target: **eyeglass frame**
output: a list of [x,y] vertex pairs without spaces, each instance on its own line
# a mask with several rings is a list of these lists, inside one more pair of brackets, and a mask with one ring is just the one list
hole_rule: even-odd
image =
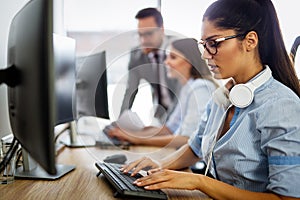
[[[212,55],[216,55],[218,52],[218,48],[217,48],[220,43],[227,40],[236,38],[241,37],[247,35],[248,32],[240,34],[239,34],[223,37],[215,39],[213,39],[205,40],[205,41],[201,39],[200,40],[198,43],[198,45],[202,45],[208,52],[208,53]],[[210,49],[206,47],[208,42],[213,42],[213,44],[211,45],[209,45],[213,48],[215,48],[215,53],[212,53]]]
[[157,27],[153,28],[153,29],[149,31],[145,31],[144,33],[137,32],[139,38],[148,38],[153,37],[154,33],[161,29],[161,27]]

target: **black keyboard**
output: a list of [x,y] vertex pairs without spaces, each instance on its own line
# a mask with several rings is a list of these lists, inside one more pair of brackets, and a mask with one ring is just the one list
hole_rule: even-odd
[[98,162],[97,161],[96,166],[100,171],[97,175],[98,176],[102,173],[116,190],[115,197],[132,197],[139,198],[162,199],[167,199],[167,194],[160,190],[145,190],[144,188],[134,185],[133,182],[138,178],[142,177],[142,175],[138,173],[138,174],[133,177],[129,175],[131,174],[129,173],[125,174],[122,172],[120,170],[121,165],[117,164],[108,163],[102,162]]

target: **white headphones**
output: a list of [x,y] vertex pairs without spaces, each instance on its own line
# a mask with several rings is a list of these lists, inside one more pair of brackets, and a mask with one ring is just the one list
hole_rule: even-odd
[[238,84],[233,87],[230,91],[224,86],[219,88],[214,92],[213,97],[214,101],[219,105],[224,107],[226,110],[230,104],[232,104],[237,107],[240,108],[244,108],[248,106],[252,103],[254,96],[254,91],[259,87],[262,85],[272,77],[272,73],[269,67],[267,65],[264,70],[257,78],[250,82],[243,84]]

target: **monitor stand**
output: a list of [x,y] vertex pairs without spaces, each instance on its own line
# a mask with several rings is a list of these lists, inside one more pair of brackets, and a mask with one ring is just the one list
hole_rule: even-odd
[[61,143],[68,147],[80,148],[83,147],[91,147],[96,145],[96,143],[95,139],[88,135],[84,135],[82,134],[80,135],[77,133],[76,122],[74,121],[68,123],[68,128],[65,130],[69,132],[69,138],[65,138],[60,140],[60,144]]
[[22,152],[23,166],[16,169],[15,176],[17,178],[35,179],[39,179],[54,180],[58,179],[75,169],[75,165],[68,165],[56,164],[57,174],[53,175],[49,174],[31,158],[29,154],[22,148]]

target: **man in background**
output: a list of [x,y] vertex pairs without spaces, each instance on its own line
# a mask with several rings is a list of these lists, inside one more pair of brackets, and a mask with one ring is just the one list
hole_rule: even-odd
[[145,8],[138,12],[135,17],[138,21],[138,33],[140,45],[131,50],[130,59],[128,67],[128,78],[125,95],[123,101],[121,109],[121,113],[125,110],[129,109],[132,107],[135,97],[138,92],[138,88],[140,80],[144,79],[151,85],[154,105],[158,105],[155,112],[155,117],[159,119],[162,123],[166,120],[167,114],[176,102],[176,95],[180,89],[180,85],[177,80],[168,78],[166,74],[166,69],[163,63],[166,57],[165,51],[168,46],[176,37],[172,36],[166,36],[164,30],[163,19],[161,13],[155,8]]

